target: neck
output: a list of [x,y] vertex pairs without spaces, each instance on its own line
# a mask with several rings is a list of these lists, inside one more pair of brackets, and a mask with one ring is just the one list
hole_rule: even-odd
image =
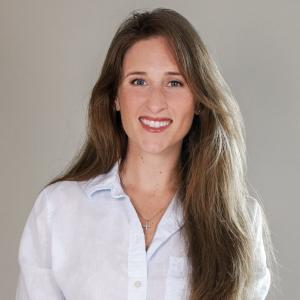
[[146,195],[157,194],[163,194],[167,192],[175,192],[178,186],[178,164],[180,152],[174,153],[168,153],[157,155],[150,153],[141,153],[130,147],[128,147],[127,155],[120,173],[122,183],[126,190],[141,192]]

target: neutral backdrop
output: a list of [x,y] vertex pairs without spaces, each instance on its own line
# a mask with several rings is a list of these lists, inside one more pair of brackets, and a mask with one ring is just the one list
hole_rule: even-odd
[[173,8],[188,18],[200,34],[214,57],[240,105],[246,126],[248,154],[248,181],[253,195],[261,199],[269,222],[279,265],[280,281],[277,288],[273,287],[267,299],[299,299],[299,255],[300,251],[299,236],[299,203],[300,145],[299,141],[300,89],[299,79],[300,62],[299,21],[300,1],[265,1],[261,0],[243,1],[124,1],[26,0],[1,0],[0,5],[0,138],[0,170],[1,174],[0,231],[1,238],[0,273],[0,299],[14,299],[18,272],[17,257],[20,237],[27,217],[39,191],[48,181],[64,168],[79,148],[85,136],[86,110],[92,88],[98,77],[102,63],[112,37],[121,21],[134,9],[151,9],[157,7]]

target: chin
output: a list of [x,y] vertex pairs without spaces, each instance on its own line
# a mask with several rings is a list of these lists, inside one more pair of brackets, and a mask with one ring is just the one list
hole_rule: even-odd
[[172,144],[166,143],[166,140],[164,144],[162,140],[160,143],[153,143],[148,142],[148,143],[144,141],[144,142],[140,144],[140,148],[143,152],[151,154],[163,154],[172,151],[176,151],[178,147],[178,145],[176,144]]

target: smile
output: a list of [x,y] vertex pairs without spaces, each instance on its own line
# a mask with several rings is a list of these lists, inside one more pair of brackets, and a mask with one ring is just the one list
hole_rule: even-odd
[[151,132],[160,132],[166,129],[172,122],[172,120],[170,119],[151,119],[144,117],[140,117],[139,119],[144,129],[145,129]]

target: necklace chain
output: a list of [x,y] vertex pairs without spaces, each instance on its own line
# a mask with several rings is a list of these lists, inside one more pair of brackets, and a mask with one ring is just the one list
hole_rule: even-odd
[[163,211],[167,208],[169,204],[168,205],[162,208],[162,209],[149,219],[144,218],[138,211],[135,206],[135,209],[137,213],[142,219],[146,221],[146,223],[141,225],[143,228],[145,233],[147,233],[148,229],[151,228],[151,220],[152,220]]
[[[143,228],[145,235],[150,227],[151,229],[151,220],[152,220],[159,214],[166,209],[169,205],[169,203],[159,211],[153,216],[149,219],[144,218],[138,211],[131,201],[131,202],[135,209],[137,213],[142,219],[146,221],[146,222],[147,223],[143,224],[142,225]],[[126,190],[124,185],[122,179],[121,175],[119,173],[120,182],[124,190]],[[172,196],[171,200],[173,198]]]

